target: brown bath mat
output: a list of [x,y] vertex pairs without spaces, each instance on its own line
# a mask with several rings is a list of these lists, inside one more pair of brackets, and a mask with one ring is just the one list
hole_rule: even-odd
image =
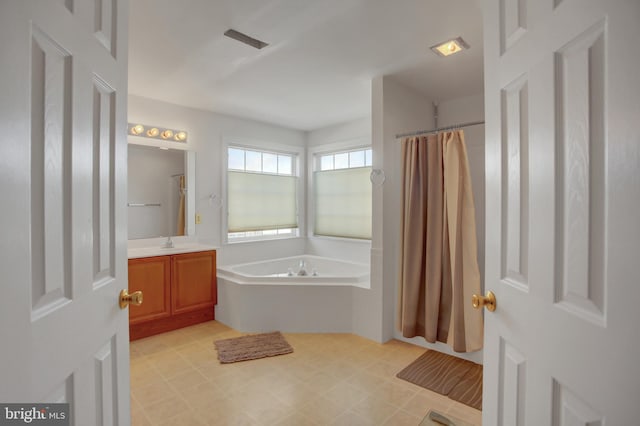
[[455,400],[481,410],[482,382],[482,366],[469,361],[457,358],[437,351],[429,350],[396,375],[397,377],[449,397]]
[[448,396],[454,400],[477,409],[482,410],[482,392],[483,370],[483,365],[474,364],[460,381],[451,391]]
[[265,333],[250,335],[234,338],[219,340],[215,341],[214,344],[218,352],[218,358],[221,363],[230,363],[250,360],[292,353],[293,349],[284,338],[280,332]]
[[448,395],[455,386],[473,365],[470,361],[463,360],[434,350],[429,350],[422,355],[403,370],[397,374],[397,377],[444,395]]

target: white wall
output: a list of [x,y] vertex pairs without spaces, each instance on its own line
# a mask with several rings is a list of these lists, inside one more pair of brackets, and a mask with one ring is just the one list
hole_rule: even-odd
[[[333,151],[371,145],[371,117],[360,119],[307,132],[307,145],[308,149],[307,164],[312,164],[314,153]],[[326,237],[314,237],[312,228],[313,220],[313,210],[309,209],[306,222],[310,225],[307,233],[308,237],[306,247],[306,253],[315,255],[324,256],[364,263],[369,263],[370,257],[371,242],[352,239],[345,239]],[[309,167],[307,178],[307,194],[313,194],[313,169]],[[308,197],[307,202],[313,202]]]
[[[200,242],[219,246],[218,263],[234,263],[240,261],[262,260],[266,258],[283,257],[301,253],[305,247],[305,238],[254,243],[230,244],[224,245],[221,233],[223,209],[217,203],[209,204],[209,197],[213,195],[220,199],[223,193],[222,171],[226,153],[222,143],[229,138],[238,139],[259,147],[269,147],[275,144],[289,146],[294,150],[305,150],[306,136],[304,132],[259,122],[176,105],[132,95],[128,98],[128,121],[137,123],[169,127],[188,131],[188,140],[187,149],[196,151],[196,212],[201,213],[202,223],[196,226],[196,235]],[[159,142],[167,146],[177,146],[184,149],[183,144],[167,142]],[[302,177],[306,173],[306,169],[302,169]],[[129,136],[130,140],[141,139]]]
[[317,147],[329,144],[340,143],[349,143],[355,140],[366,139],[371,143],[372,123],[371,117],[363,117],[363,118],[335,125],[322,128],[307,132],[307,146],[310,148]]
[[[478,247],[478,262],[482,284],[484,283],[485,235],[485,135],[484,125],[464,127],[465,138],[475,204]],[[462,123],[484,121],[484,95],[480,94],[440,102],[438,107],[439,113],[439,126],[444,127]]]
[[[484,220],[485,216],[484,189],[485,184],[484,179],[484,125],[464,128],[466,146],[474,196],[478,245],[478,262],[480,271],[481,281],[484,281]],[[438,102],[438,127],[444,127],[467,122],[484,121],[484,98],[482,93],[470,96]],[[394,330],[394,335],[397,339],[409,342],[472,361],[476,363],[483,364],[482,351],[465,354],[456,353],[447,345],[439,342],[435,344],[427,343],[423,338],[419,337],[408,339],[403,337],[399,331]]]
[[[372,117],[359,120],[306,133],[267,124],[174,105],[134,96],[129,96],[129,121],[183,129],[189,132],[188,149],[196,152],[196,211],[202,215],[202,223],[196,226],[196,236],[202,242],[220,246],[218,261],[222,264],[254,261],[295,255],[304,252],[321,255],[330,255],[371,264],[371,289],[353,288],[353,333],[381,342],[396,338],[448,353],[453,353],[445,344],[428,344],[422,338],[404,339],[395,329],[399,235],[400,177],[400,146],[395,134],[434,128],[432,101],[388,77],[377,77],[372,82]],[[348,144],[354,141],[370,140],[373,148],[373,168],[384,170],[385,182],[380,186],[373,185],[373,233],[371,243],[314,237],[225,245],[221,233],[223,208],[208,202],[211,194],[220,200],[223,196],[223,166],[226,153],[224,145],[229,139],[240,140],[259,147],[287,146],[302,153],[302,177],[309,175],[304,158],[313,151]],[[479,255],[481,262],[484,257],[483,244],[484,202],[483,189],[474,183],[484,181],[483,131],[480,127],[466,129],[470,165],[474,187],[479,238]],[[457,123],[484,119],[482,94],[465,98],[439,102],[439,126]],[[481,363],[481,353],[462,356]],[[307,231],[303,226],[302,235],[307,236]],[[302,215],[306,215],[304,205]]]
[[[309,154],[308,158],[311,162],[314,153],[318,152],[345,149],[366,145],[373,145],[372,138],[372,124],[376,121],[371,116],[362,119],[324,128],[309,132],[307,140]],[[352,332],[361,336],[381,342],[381,310],[379,306],[379,300],[380,286],[378,282],[378,289],[352,288],[351,309],[351,317]],[[307,253],[340,258],[363,263],[373,263],[372,242],[322,237],[313,237],[311,230],[307,243]],[[309,173],[308,193],[312,193],[312,169]],[[380,161],[373,156],[373,168],[378,167],[376,161]],[[312,224],[311,210],[308,219]],[[376,186],[372,190],[376,192]]]
[[372,129],[373,169],[383,170],[385,175],[384,185],[373,185],[373,230],[371,252],[371,286],[370,290],[354,289],[353,316],[354,332],[377,341],[384,342],[394,337],[396,278],[395,270],[398,244],[399,224],[398,219],[399,193],[396,188],[399,184],[400,147],[394,134],[423,128],[433,124],[428,120],[432,115],[431,101],[387,77],[373,78],[372,85]]
[[426,97],[388,77],[384,77],[383,84],[384,107],[383,126],[383,137],[384,167],[386,178],[383,188],[384,205],[383,212],[384,223],[382,231],[383,243],[383,278],[384,282],[383,293],[383,333],[384,341],[395,336],[397,284],[398,272],[398,258],[400,242],[401,171],[401,150],[400,141],[395,135],[421,130],[434,128],[433,111],[433,101]]
[[[372,253],[381,243],[382,252],[381,270],[372,272],[372,287],[381,286],[380,301],[370,301],[372,307],[379,302],[382,310],[382,322],[381,337],[383,341],[394,338],[478,362],[483,361],[481,352],[469,354],[455,354],[450,347],[442,343],[430,344],[420,337],[409,339],[403,337],[396,329],[398,282],[398,258],[400,238],[400,204],[401,184],[400,177],[401,153],[399,141],[394,137],[398,134],[435,128],[432,100],[399,83],[388,77],[380,77],[374,84],[373,100],[381,105],[373,106],[381,111],[381,119],[374,114],[373,138],[374,142],[374,159],[377,153],[383,152],[383,167],[386,177],[381,194],[376,192],[373,197],[379,197],[380,207],[374,211],[374,215],[379,215],[378,220],[374,220],[374,239]],[[483,103],[482,94],[465,98],[439,102],[439,127],[467,121],[483,120]],[[483,184],[473,187],[477,198],[481,198],[480,207],[484,206],[483,186],[484,180],[484,155],[481,149],[484,143],[482,125],[480,129],[474,128],[465,129],[469,151],[469,160],[473,180]],[[484,208],[477,208],[477,220],[484,223]],[[483,247],[484,232],[482,227],[479,247]],[[381,283],[374,283],[376,275],[382,277]],[[372,254],[372,268],[376,268]]]

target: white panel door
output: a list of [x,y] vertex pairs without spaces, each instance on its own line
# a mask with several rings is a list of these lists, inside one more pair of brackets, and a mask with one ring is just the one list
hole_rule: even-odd
[[496,292],[497,311],[485,313],[483,424],[487,426],[593,425],[623,426],[640,424],[640,333],[640,283],[640,70],[640,0],[488,0],[484,1],[486,129],[486,289]]
[[0,5],[0,173],[2,177],[0,337],[0,401],[23,403],[70,402],[72,425],[130,425],[128,333],[128,314],[117,306],[119,290],[127,287],[125,196],[126,186],[126,126],[128,1],[122,0],[3,0]]

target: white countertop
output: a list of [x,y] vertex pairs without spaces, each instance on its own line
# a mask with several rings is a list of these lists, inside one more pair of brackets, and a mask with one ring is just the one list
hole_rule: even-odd
[[170,248],[164,248],[159,245],[158,246],[136,247],[128,247],[128,259],[168,255],[214,250],[218,248],[211,245],[196,243],[174,243],[174,247]]

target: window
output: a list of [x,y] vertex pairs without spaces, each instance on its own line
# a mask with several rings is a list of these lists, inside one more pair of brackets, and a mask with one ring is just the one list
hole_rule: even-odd
[[315,209],[314,234],[318,235],[365,239],[371,239],[372,211],[372,193],[370,179],[372,160],[372,149],[358,149],[354,150],[322,154],[316,154],[314,180],[315,186],[314,191]]
[[236,147],[228,147],[228,168],[227,173],[228,241],[239,241],[245,239],[254,239],[273,238],[298,235],[297,209],[297,187],[296,154],[261,151]]

